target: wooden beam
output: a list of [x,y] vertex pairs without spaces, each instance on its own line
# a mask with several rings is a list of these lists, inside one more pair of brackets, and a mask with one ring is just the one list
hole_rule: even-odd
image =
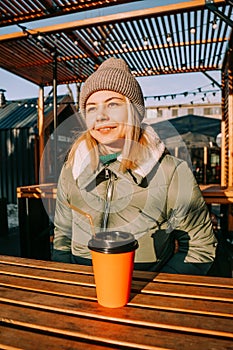
[[[44,88],[41,86],[39,90],[38,109],[38,125],[39,143],[39,163],[41,162],[43,154],[44,148]],[[43,165],[41,170],[40,168],[40,181],[43,181],[44,179],[44,168]]]
[[[74,30],[80,27],[84,27],[91,26],[99,24],[100,25],[104,23],[111,22],[118,22],[130,19],[131,20],[145,17],[150,16],[167,15],[165,14],[177,13],[205,8],[206,0],[192,0],[169,5],[159,6],[137,10],[123,12],[119,12],[112,14],[99,17],[92,17],[70,22],[62,23],[29,30],[26,32],[18,32],[6,34],[0,36],[0,41],[6,41],[24,38],[28,36],[29,32],[32,35],[37,35],[40,33],[48,34],[49,33],[59,32],[67,30]],[[221,0],[215,0],[215,5],[226,5],[225,1]]]
[[232,51],[229,56],[229,86],[228,107],[228,146],[229,144],[228,155],[229,158],[228,165],[229,176],[228,181],[228,187],[233,188],[233,85],[232,87],[233,81],[233,66],[232,62],[233,58]]

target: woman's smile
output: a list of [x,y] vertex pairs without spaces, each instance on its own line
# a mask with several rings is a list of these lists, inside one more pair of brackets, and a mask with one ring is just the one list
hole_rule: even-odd
[[112,130],[117,128],[117,125],[101,125],[94,128],[94,129],[102,133],[106,133],[107,132],[112,131]]

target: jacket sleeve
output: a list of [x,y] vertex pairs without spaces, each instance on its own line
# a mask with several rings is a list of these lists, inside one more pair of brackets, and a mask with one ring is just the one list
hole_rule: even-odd
[[178,241],[179,251],[167,262],[162,271],[187,274],[206,274],[212,263],[215,257],[217,241],[214,235],[208,209],[195,178],[187,163],[182,161],[177,166],[172,176],[168,189],[167,207],[168,223],[168,230],[174,234],[174,238]]
[[54,229],[54,234],[53,249],[52,260],[56,261],[65,262],[71,262],[71,251],[72,229],[72,212],[68,205],[68,182],[69,182],[64,173],[64,166],[61,172],[59,179],[57,189],[57,193],[55,214],[54,223],[55,228]]

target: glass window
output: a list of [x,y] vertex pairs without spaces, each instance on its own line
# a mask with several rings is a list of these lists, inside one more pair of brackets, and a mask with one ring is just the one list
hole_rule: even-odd
[[159,109],[157,111],[157,117],[162,117],[163,115],[163,110]]
[[178,116],[178,109],[172,109],[172,116],[174,117]]
[[207,107],[205,108],[204,109],[204,115],[212,115],[213,114],[212,109],[212,108]]
[[188,114],[194,114],[194,109],[192,108],[188,108]]

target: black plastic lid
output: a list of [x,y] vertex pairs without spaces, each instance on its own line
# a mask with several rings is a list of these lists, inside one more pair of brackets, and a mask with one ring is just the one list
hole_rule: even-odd
[[94,236],[92,238],[88,243],[88,248],[91,250],[104,253],[112,253],[110,254],[118,253],[129,252],[134,250],[138,248],[138,242],[131,233],[124,232],[118,231],[106,231],[104,232],[100,232],[98,233]]

